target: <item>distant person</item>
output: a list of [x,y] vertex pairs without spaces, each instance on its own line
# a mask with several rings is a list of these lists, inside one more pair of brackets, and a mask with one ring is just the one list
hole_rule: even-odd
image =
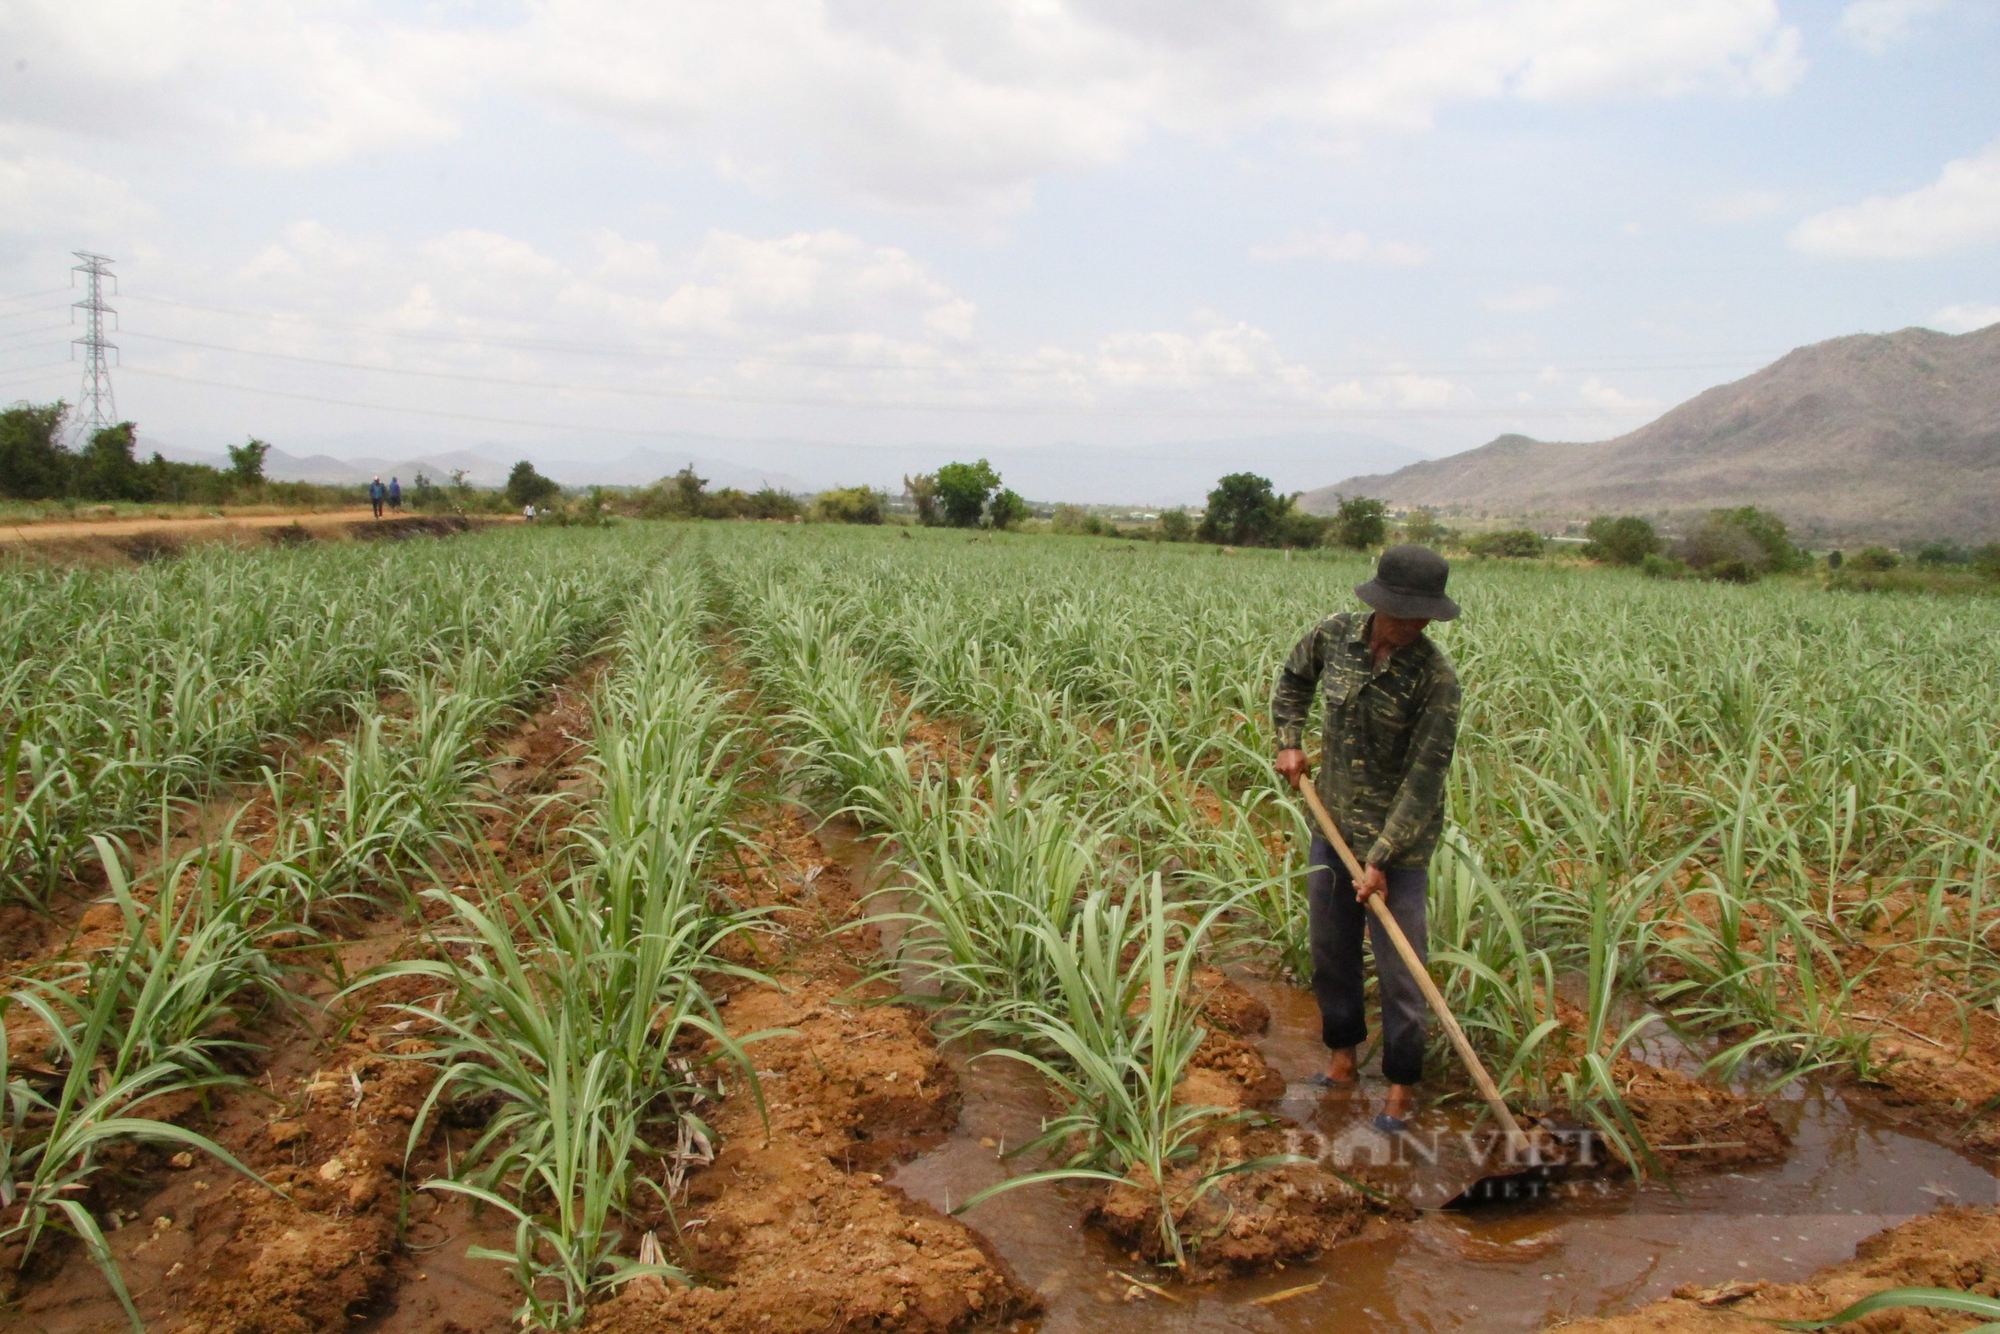
[[388,489],[388,506],[391,511],[400,513],[402,501],[402,495],[399,480],[396,476],[392,476]]
[[535,506],[531,503],[529,503],[524,506],[524,519],[531,522],[536,516]]
[[383,518],[385,501],[387,493],[378,474],[371,481],[368,492],[374,518],[378,520]]

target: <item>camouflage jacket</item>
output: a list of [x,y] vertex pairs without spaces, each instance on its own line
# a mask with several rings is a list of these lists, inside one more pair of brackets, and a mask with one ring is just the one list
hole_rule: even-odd
[[1315,687],[1323,682],[1325,710],[1322,750],[1316,780],[1318,791],[1348,842],[1367,865],[1427,866],[1442,828],[1445,780],[1455,746],[1461,692],[1449,657],[1425,636],[1394,653],[1378,668],[1367,645],[1370,612],[1350,612],[1329,617],[1297,644],[1278,675],[1271,707],[1279,749],[1299,747]]

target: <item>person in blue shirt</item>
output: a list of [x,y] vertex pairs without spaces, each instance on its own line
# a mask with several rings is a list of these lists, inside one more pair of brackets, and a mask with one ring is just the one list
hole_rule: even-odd
[[383,516],[386,491],[378,475],[372,479],[368,489],[368,493],[374,518],[380,520]]
[[391,511],[400,513],[402,496],[398,477],[392,476],[388,489],[388,506]]

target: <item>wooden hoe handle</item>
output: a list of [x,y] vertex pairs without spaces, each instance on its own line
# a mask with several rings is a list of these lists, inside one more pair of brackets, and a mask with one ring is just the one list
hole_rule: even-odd
[[[1366,902],[1418,984],[1499,1125],[1507,1135],[1511,1153],[1527,1153],[1530,1144],[1449,1008],[1444,998],[1384,901],[1385,894],[1368,895]],[[1302,774],[1297,785],[1323,832],[1356,883],[1363,879],[1363,869],[1324,805],[1311,781]]]

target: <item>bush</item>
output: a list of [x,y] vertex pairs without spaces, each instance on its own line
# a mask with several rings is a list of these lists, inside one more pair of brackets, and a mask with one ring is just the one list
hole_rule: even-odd
[[1647,554],[1639,563],[1639,569],[1644,577],[1660,579],[1682,579],[1688,575],[1688,567],[1681,560],[1655,552]]
[[1535,558],[1544,555],[1545,539],[1539,534],[1529,529],[1514,529],[1481,534],[1470,539],[1465,544],[1468,552],[1475,555],[1514,558]]
[[1886,547],[1879,545],[1866,546],[1851,559],[1850,568],[1864,572],[1883,572],[1896,568],[1900,561],[1899,555]]
[[1387,508],[1381,500],[1367,497],[1340,498],[1329,530],[1332,537],[1339,545],[1354,550],[1365,550],[1385,544],[1387,535]]
[[1159,540],[1171,542],[1188,542],[1194,537],[1194,525],[1185,508],[1173,508],[1160,514],[1156,524],[1155,535]]
[[1615,517],[1601,514],[1591,520],[1584,531],[1588,541],[1583,550],[1585,557],[1616,565],[1635,566],[1641,564],[1646,556],[1659,552],[1663,546],[1652,524],[1642,517],[1629,515]]
[[1990,542],[1970,552],[1970,563],[1975,571],[1986,579],[2000,581],[2000,542]]
[[818,521],[854,524],[880,524],[884,522],[887,499],[885,495],[865,486],[833,489],[820,493],[814,504],[814,516]]
[[1956,542],[1939,541],[1926,544],[1919,551],[1915,559],[1918,568],[1937,568],[1966,565],[1970,562],[1971,554]]
[[1098,516],[1075,504],[1057,504],[1050,521],[1050,532],[1061,535],[1078,535],[1101,536],[1115,531],[1114,527]]

